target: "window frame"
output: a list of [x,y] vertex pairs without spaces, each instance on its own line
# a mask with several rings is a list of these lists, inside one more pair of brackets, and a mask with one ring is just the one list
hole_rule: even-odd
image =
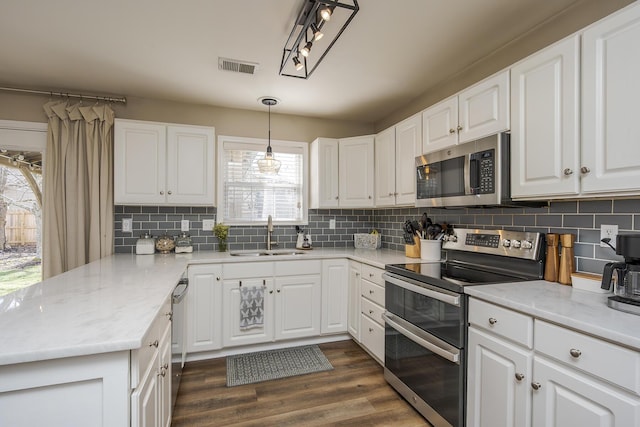
[[[225,159],[225,143],[249,145],[255,145],[258,151],[265,152],[268,144],[268,139],[231,136],[219,135],[217,139],[216,188],[217,188],[216,195],[217,220],[227,225],[240,226],[266,226],[268,221],[250,221],[252,222],[226,220],[223,216],[225,210],[224,203],[224,188],[225,180],[224,171],[225,167],[224,163]],[[293,148],[302,150],[302,219],[299,221],[288,221],[273,219],[273,225],[308,225],[309,221],[308,213],[309,211],[309,145],[307,142],[278,140],[271,140],[271,144],[275,158],[278,159],[278,150],[284,151]]]

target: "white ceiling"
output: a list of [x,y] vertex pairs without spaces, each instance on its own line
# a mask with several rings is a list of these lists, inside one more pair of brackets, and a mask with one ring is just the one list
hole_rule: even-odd
[[[309,80],[278,76],[284,45],[303,0],[2,0],[0,18],[0,85],[6,86],[142,97],[254,110],[267,108],[257,102],[258,97],[269,95],[282,100],[273,112],[319,117],[376,122],[440,82],[576,2],[570,0],[360,0],[360,11]],[[218,56],[260,63],[257,73],[250,75],[218,70]]]

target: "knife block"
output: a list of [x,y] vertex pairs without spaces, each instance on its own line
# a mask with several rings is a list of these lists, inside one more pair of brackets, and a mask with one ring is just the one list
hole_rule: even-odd
[[414,243],[413,245],[405,244],[405,255],[406,257],[415,258],[420,258],[421,256],[421,250],[420,239],[419,237],[414,235],[413,237]]

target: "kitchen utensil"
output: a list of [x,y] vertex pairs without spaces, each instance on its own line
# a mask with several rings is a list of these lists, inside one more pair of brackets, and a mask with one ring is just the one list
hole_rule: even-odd
[[415,233],[414,232],[413,226],[411,225],[411,221],[408,220],[404,222],[403,228],[403,232],[404,230],[403,236],[405,244],[410,245],[414,245],[415,243],[413,238]]
[[558,249],[559,235],[554,233],[546,234],[546,243],[547,247],[546,256],[545,266],[544,279],[548,281],[555,282],[558,280],[558,276],[560,263],[560,257]]
[[560,234],[560,243],[562,247],[561,252],[559,273],[558,274],[558,282],[567,285],[571,285],[571,274],[575,272],[574,244],[575,238],[575,234]]

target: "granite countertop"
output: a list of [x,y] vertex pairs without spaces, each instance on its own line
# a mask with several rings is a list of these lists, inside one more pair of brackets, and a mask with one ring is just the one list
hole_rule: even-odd
[[189,264],[240,262],[262,262],[279,260],[337,258],[345,257],[383,268],[385,264],[411,262],[417,260],[405,257],[404,253],[390,250],[336,249],[320,249],[310,250],[302,255],[286,255],[262,257],[235,257],[226,252],[203,251],[189,254],[145,255],[116,254],[88,264],[0,298],[0,365],[135,349],[141,347],[143,337]]
[[640,351],[640,316],[612,309],[607,306],[607,298],[612,294],[602,294],[576,289],[556,283],[539,280],[538,281],[472,286],[465,288],[465,293],[483,300],[545,320],[595,336]]

